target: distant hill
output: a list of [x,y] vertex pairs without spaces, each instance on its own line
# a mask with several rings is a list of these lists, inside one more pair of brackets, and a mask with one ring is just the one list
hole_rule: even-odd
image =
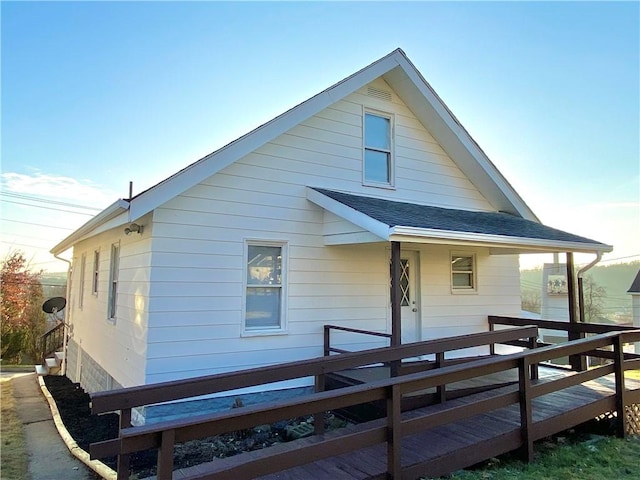
[[[640,268],[640,261],[633,261],[635,262],[607,265],[597,265],[584,274],[587,276],[591,276],[597,285],[605,288],[607,294],[604,304],[604,310],[608,316],[613,316],[616,314],[631,314],[631,297],[627,292]],[[521,270],[521,291],[534,290],[540,291],[542,287],[542,268],[537,269],[525,270]]]
[[45,300],[54,297],[66,297],[67,272],[53,272],[55,273],[45,272],[41,278],[41,283],[43,287],[43,292]]

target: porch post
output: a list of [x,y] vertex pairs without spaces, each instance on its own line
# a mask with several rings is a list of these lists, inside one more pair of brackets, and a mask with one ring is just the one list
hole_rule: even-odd
[[[568,294],[569,324],[577,324],[579,320],[576,315],[577,311],[576,293],[573,257],[573,252],[567,252],[566,255],[567,281]],[[582,355],[569,356],[569,362],[573,371],[582,371],[586,370],[586,358]],[[568,332],[568,340],[570,341],[584,338],[584,334],[574,331],[570,328]]]
[[392,331],[391,346],[396,346],[401,344],[401,308],[400,301],[401,297],[400,290],[401,262],[400,254],[401,246],[399,242],[395,242],[391,241],[391,265],[390,269],[391,277],[391,315]]

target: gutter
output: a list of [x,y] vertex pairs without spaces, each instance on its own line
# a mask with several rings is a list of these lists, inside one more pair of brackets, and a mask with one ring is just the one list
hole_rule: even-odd
[[584,301],[583,282],[583,276],[586,271],[590,269],[598,263],[602,258],[602,252],[598,251],[595,251],[596,258],[592,262],[578,270],[577,274],[578,288],[579,315],[579,323],[585,323]]
[[[63,338],[63,352],[64,354],[61,365],[61,375],[66,376],[67,356],[67,339],[71,333],[71,324],[63,319],[63,324],[65,328]],[[67,277],[66,291],[67,307],[69,307],[69,302],[71,282],[70,282],[72,270],[72,262],[69,260],[61,257],[57,254],[53,254],[55,258],[68,264]],[[71,308],[65,311],[65,317],[70,316]]]

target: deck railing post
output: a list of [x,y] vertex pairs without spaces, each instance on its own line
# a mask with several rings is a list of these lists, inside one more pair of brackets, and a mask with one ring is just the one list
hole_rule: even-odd
[[625,409],[626,403],[626,391],[624,373],[624,355],[622,334],[618,334],[613,340],[614,358],[616,389],[616,407],[617,425],[616,432],[617,436],[622,438],[626,437],[627,431],[627,421]]
[[[530,373],[531,377],[529,377],[533,380],[537,380],[539,377],[539,367],[538,363],[533,363],[530,367],[531,372]],[[528,348],[531,350],[537,348],[537,337],[535,336],[531,336],[533,337],[529,337],[529,344]]]
[[400,429],[401,417],[401,398],[400,387],[395,384],[389,387],[387,395],[387,405],[386,409],[387,419],[387,479],[393,479],[398,480],[402,478],[401,451],[401,433]]
[[324,346],[323,351],[323,355],[325,356],[329,356],[330,354],[330,329],[331,327],[327,325],[324,325],[324,340],[323,344]]
[[158,449],[157,472],[157,480],[171,480],[173,472],[173,458],[175,438],[175,430],[171,429],[172,430],[164,430],[161,435],[160,445]]
[[[130,476],[130,454],[120,454],[117,458],[117,480],[128,480]],[[122,433],[123,429],[131,427],[131,408],[120,410],[119,429],[120,434]]]
[[[324,412],[318,412],[313,415],[314,419],[314,431],[315,435],[320,435],[324,434],[325,430],[324,419]],[[326,378],[324,373],[315,376],[315,393],[322,392],[325,390],[325,384]]]
[[[437,398],[439,403],[444,403],[446,400],[446,384],[442,384],[437,386]],[[436,368],[440,368],[444,366],[445,355],[444,352],[436,352]]]
[[519,360],[519,394],[520,416],[521,425],[522,455],[525,461],[532,462],[534,453],[533,442],[531,437],[532,417],[532,406],[530,394],[530,388],[531,384],[530,375],[530,365],[526,356]]

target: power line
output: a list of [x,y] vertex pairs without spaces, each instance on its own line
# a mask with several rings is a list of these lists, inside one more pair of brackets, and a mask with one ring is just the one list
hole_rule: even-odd
[[1,203],[2,202],[21,205],[48,210],[57,211],[79,215],[94,216],[94,214],[80,212],[52,207],[28,204],[28,203],[19,202],[8,200],[0,199]]
[[53,228],[71,231],[76,230],[73,228],[56,226],[39,224],[37,223],[28,222],[15,220],[4,218],[2,218],[2,221],[6,221],[16,223],[30,225],[38,226],[44,228]]
[[75,204],[66,202],[62,202],[54,200],[42,198],[36,196],[11,192],[0,192],[0,195],[5,196],[26,200],[45,203],[84,209],[87,210],[91,210],[99,212],[101,209],[93,207],[89,207],[85,205]]

